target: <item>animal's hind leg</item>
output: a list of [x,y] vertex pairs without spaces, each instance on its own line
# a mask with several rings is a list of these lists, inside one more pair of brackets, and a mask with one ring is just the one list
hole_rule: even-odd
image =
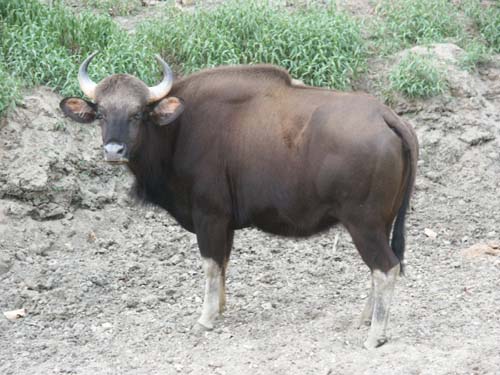
[[[372,317],[374,309],[374,288],[375,290],[373,271],[371,277],[371,283],[369,295],[362,313],[356,326],[358,329],[364,326],[370,326],[372,321]],[[391,225],[386,226],[386,233],[388,239],[391,228]]]
[[373,312],[373,302],[374,292],[373,277],[372,277],[370,290],[369,295],[362,313],[356,326],[358,327],[356,328],[360,328],[364,325],[370,325],[371,323],[372,316]]
[[372,291],[371,304],[369,299],[362,315],[363,322],[371,313],[371,325],[367,339],[363,345],[367,348],[375,348],[382,345],[387,341],[386,334],[386,330],[389,314],[389,310],[393,294],[396,279],[399,274],[399,260],[395,255],[388,242],[388,237],[386,231],[376,226],[366,226],[362,227],[358,225],[355,227],[346,225],[361,256],[370,269],[372,276]]
[[396,279],[399,274],[400,268],[399,263],[385,273],[377,269],[372,272],[373,284],[374,284],[373,293],[373,304],[372,321],[367,340],[365,341],[364,346],[369,349],[383,345],[387,340],[385,332],[386,331],[389,315],[389,311],[396,281]]

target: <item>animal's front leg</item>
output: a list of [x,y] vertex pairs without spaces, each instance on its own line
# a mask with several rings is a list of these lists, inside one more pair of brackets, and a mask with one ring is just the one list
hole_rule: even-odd
[[203,266],[206,279],[205,284],[205,292],[201,316],[197,322],[205,329],[212,329],[215,320],[219,313],[222,313],[223,306],[225,302],[225,292],[222,268],[214,259],[210,258],[202,258]]
[[195,225],[199,249],[202,257],[203,266],[205,277],[205,291],[201,317],[198,321],[199,328],[212,329],[216,318],[223,310],[226,302],[225,287],[225,274],[232,244],[233,235],[233,231],[229,229],[228,221],[216,216],[199,214],[195,221]]

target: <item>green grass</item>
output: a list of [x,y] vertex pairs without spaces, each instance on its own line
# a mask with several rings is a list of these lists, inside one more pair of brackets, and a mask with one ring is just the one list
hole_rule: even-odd
[[[158,19],[144,21],[132,35],[120,28],[109,15],[82,11],[76,13],[70,8],[65,7],[63,0],[53,0],[50,7],[35,0],[0,0],[0,115],[17,100],[21,89],[44,84],[65,95],[81,95],[76,78],[78,66],[84,58],[94,51],[101,51],[90,66],[90,75],[96,82],[110,74],[126,72],[135,75],[149,84],[155,84],[160,77],[159,67],[153,57],[158,52],[179,71],[185,74],[204,68],[224,64],[245,64],[268,63],[277,64],[289,70],[293,77],[312,85],[348,90],[356,78],[365,69],[368,52],[367,44],[372,40],[372,56],[383,55],[419,44],[452,41],[466,50],[466,55],[461,63],[464,68],[472,70],[477,63],[486,61],[491,53],[500,51],[500,13],[498,4],[485,7],[477,0],[465,0],[458,5],[448,0],[382,0],[377,8],[377,25],[368,30],[355,18],[335,8],[331,0],[328,7],[312,1],[308,6],[281,7],[264,0],[229,0],[214,8],[195,7],[194,12],[186,12],[167,5]],[[412,98],[442,92],[444,83],[438,80],[433,82],[433,67],[426,62],[406,61],[391,72],[391,85]],[[116,9],[111,13],[124,14],[135,11],[140,4],[140,0],[82,0],[84,5],[101,9]]]
[[[85,57],[97,49],[101,52],[90,67],[90,75],[97,81],[110,74],[127,72],[141,78],[148,84],[153,84],[160,78],[157,64],[153,57],[154,53],[160,53],[171,63],[187,73],[206,67],[224,64],[251,63],[273,63],[289,69],[292,75],[310,84],[344,89],[349,87],[352,79],[363,69],[365,62],[364,45],[358,24],[346,14],[329,9],[314,7],[302,8],[294,12],[283,9],[278,10],[261,1],[230,1],[212,11],[182,12],[173,7],[168,7],[162,20],[145,22],[134,34],[128,34],[117,26],[109,16],[82,11],[76,15],[60,1],[54,1],[51,7],[43,5],[36,0],[0,0],[0,52],[5,59],[0,67],[2,74],[27,87],[38,85],[46,85],[58,91],[63,95],[81,95],[76,78],[78,66]],[[2,110],[9,106],[16,91],[12,89],[0,97]]]
[[20,89],[21,85],[19,81],[8,72],[4,63],[0,60],[0,115],[5,111],[16,104],[16,102],[21,98]]
[[[91,68],[91,73],[96,81],[112,73],[125,72],[136,75],[151,84],[159,78],[158,67],[152,56],[152,52],[145,47],[134,44],[130,36],[116,25],[110,17],[83,12],[75,15],[59,1],[51,7],[45,6],[34,0],[19,0],[14,2],[9,0],[0,0],[0,31],[2,35],[0,42],[0,53],[3,58],[3,66],[0,67],[7,75],[29,87],[37,85],[46,85],[57,90],[64,95],[79,95],[80,91],[76,77],[79,64],[87,55],[96,50],[102,51]],[[6,98],[2,98],[1,108],[8,106]]]
[[422,98],[427,98],[444,94],[447,88],[447,84],[445,71],[441,68],[437,66],[431,56],[423,56],[412,53],[408,53],[391,71],[389,77],[391,90],[402,93],[406,97],[411,99]]
[[462,16],[458,9],[448,0],[382,0],[375,10],[379,18],[372,31],[377,39],[379,49],[386,53],[391,53],[411,46],[433,42],[458,41],[465,37]]
[[476,40],[472,40],[468,43],[467,43],[464,49],[466,54],[460,59],[459,64],[462,69],[469,71],[473,71],[478,65],[483,64],[489,61],[491,57],[491,48],[487,47],[484,43]]
[[182,67],[184,72],[189,73],[203,68],[224,64],[240,64],[271,63],[286,67],[294,77],[301,79],[308,84],[345,89],[350,87],[351,80],[364,68],[366,60],[365,45],[361,35],[360,25],[351,17],[330,7],[311,6],[294,10],[268,5],[266,1],[238,1],[232,0],[213,10],[198,10],[193,14],[170,7],[162,20],[148,22],[140,26],[137,32],[137,38],[150,42],[173,62]]
[[482,6],[478,0],[468,0],[464,2],[463,7],[465,12],[472,20],[480,35],[485,42],[485,44],[495,52],[500,54],[500,2],[493,3],[488,6],[483,5]]

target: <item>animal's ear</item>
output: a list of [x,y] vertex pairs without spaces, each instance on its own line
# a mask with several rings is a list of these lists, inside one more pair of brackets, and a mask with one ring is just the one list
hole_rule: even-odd
[[153,121],[156,125],[163,126],[173,122],[184,110],[184,103],[182,99],[175,97],[167,97],[158,102],[151,111],[150,115]]
[[97,115],[97,105],[93,103],[80,98],[73,97],[69,97],[64,99],[60,102],[59,106],[63,113],[69,117],[73,120],[82,123],[89,123],[95,120]]

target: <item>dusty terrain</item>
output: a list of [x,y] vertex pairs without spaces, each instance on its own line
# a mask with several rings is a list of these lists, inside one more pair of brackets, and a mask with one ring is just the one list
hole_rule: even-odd
[[191,330],[201,310],[204,279],[194,236],[180,228],[167,214],[151,207],[136,206],[127,194],[132,180],[125,169],[109,166],[101,161],[99,128],[73,123],[63,117],[58,108],[59,96],[42,87],[26,94],[23,105],[3,119],[0,126],[0,312],[26,308],[27,316],[12,322],[0,315],[0,374],[376,374],[500,374],[500,256],[494,247],[463,252],[475,243],[500,243],[500,56],[477,72],[467,73],[456,67],[457,48],[443,44],[433,49],[450,71],[450,91],[446,96],[429,101],[409,103],[400,99],[394,107],[415,126],[422,146],[416,190],[408,222],[407,275],[398,282],[390,322],[390,342],[373,352],[361,348],[368,328],[357,330],[351,326],[361,313],[369,286],[369,274],[343,228],[335,228],[323,235],[304,240],[283,239],[251,229],[237,232],[228,275],[228,307],[214,331],[199,334]]

